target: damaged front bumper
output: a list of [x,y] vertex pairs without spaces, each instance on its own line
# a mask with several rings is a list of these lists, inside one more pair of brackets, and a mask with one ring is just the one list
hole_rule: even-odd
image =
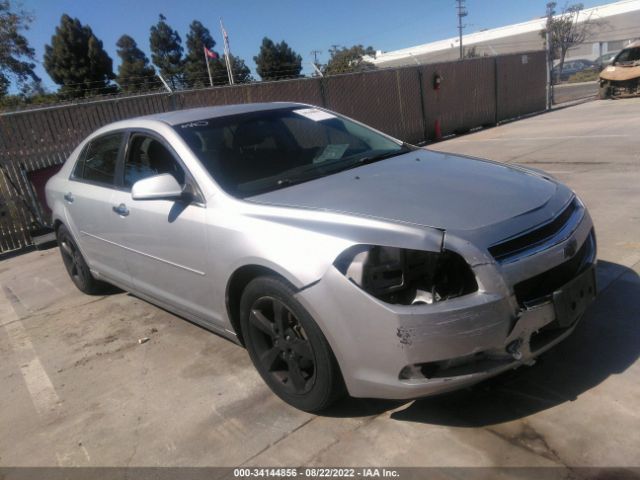
[[[590,233],[590,219],[577,233],[583,242],[593,241],[593,255],[588,265],[575,277],[549,295],[532,304],[518,306],[514,295],[499,289],[493,293],[481,290],[469,295],[428,305],[394,305],[383,302],[367,294],[333,267],[319,282],[299,292],[297,298],[317,320],[335,353],[349,392],[352,396],[397,399],[408,399],[440,393],[473,384],[524,364],[532,364],[535,358],[571,334],[585,309],[595,296],[595,239]],[[494,265],[495,275],[505,275]],[[558,252],[551,250],[543,255],[553,255]]]

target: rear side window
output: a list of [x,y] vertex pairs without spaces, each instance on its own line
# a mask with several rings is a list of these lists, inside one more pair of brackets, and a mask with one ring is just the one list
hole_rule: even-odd
[[84,150],[74,169],[73,176],[75,178],[89,181],[110,186],[114,184],[115,175],[118,156],[123,139],[124,133],[113,133],[97,138],[90,142]]

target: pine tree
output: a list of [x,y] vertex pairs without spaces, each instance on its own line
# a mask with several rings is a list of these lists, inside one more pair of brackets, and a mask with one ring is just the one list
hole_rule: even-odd
[[105,51],[102,43],[93,33],[88,25],[82,25],[78,19],[63,14],[59,25],[51,39],[51,45],[45,45],[44,65],[45,69],[54,82],[61,85],[60,91],[62,95],[75,97],[103,93],[110,93],[116,90],[110,81],[115,78],[112,67],[112,60]]
[[117,53],[121,60],[116,81],[123,91],[128,92],[146,91],[152,88],[160,86],[159,81],[152,66],[149,65],[149,61],[144,52],[139,49],[134,39],[126,34],[120,37],[115,45],[118,47]]
[[253,77],[251,75],[250,69],[246,65],[243,59],[233,55],[230,55],[232,70],[234,78],[234,83],[248,83],[254,81]]
[[[233,55],[230,55],[231,65],[235,84],[248,83],[254,80],[251,74],[249,67],[247,67],[243,59]],[[228,85],[229,83],[225,61],[223,55],[221,57],[210,62],[213,81],[214,85],[217,86]]]
[[271,39],[265,37],[262,42],[259,54],[253,58],[257,66],[257,72],[263,80],[275,80],[287,78],[298,78],[302,69],[302,57],[290,48],[286,42],[282,41],[276,45]]
[[183,49],[180,35],[166,23],[166,17],[160,13],[158,23],[150,28],[150,48],[152,53],[151,57],[154,64],[159,70],[164,79],[175,89],[182,86],[184,82],[184,62],[182,57]]
[[[186,38],[187,53],[185,61],[185,80],[188,86],[193,87],[198,87],[209,86],[207,66],[205,62],[204,51],[205,47],[212,51],[216,43],[212,37],[209,30],[199,21],[195,20],[190,25],[190,30]],[[220,59],[206,59],[211,63],[218,62]]]
[[29,46],[28,41],[20,32],[28,29],[32,19],[26,12],[14,10],[9,0],[2,0],[0,4],[0,97],[6,94],[12,78],[16,80],[22,86],[26,85],[28,81],[39,82],[39,78],[34,72],[35,64],[31,62],[34,58],[34,49]]

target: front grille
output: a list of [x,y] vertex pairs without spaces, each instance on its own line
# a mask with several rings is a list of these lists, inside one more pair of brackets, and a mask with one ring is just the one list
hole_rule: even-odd
[[588,268],[595,260],[596,241],[594,231],[592,230],[576,254],[572,258],[561,264],[533,277],[518,283],[514,286],[514,292],[519,305],[522,307],[535,303],[541,299],[547,297]]
[[558,233],[567,223],[571,217],[579,207],[576,199],[574,199],[555,219],[531,231],[492,246],[488,250],[495,259],[499,261],[503,261],[517,254],[541,244],[548,240]]

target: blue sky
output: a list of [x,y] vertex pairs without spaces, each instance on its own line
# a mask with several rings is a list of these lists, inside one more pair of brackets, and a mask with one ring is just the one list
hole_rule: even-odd
[[[360,43],[382,50],[393,50],[457,35],[457,20],[454,0],[262,0],[111,0],[107,1],[81,0],[22,0],[22,7],[34,14],[35,20],[26,35],[36,52],[38,63],[37,72],[46,86],[55,91],[55,86],[41,65],[45,44],[49,43],[62,14],[66,13],[91,27],[114,61],[114,71],[117,71],[116,40],[123,34],[130,34],[149,57],[149,28],[157,21],[159,13],[163,13],[171,26],[179,32],[184,44],[189,23],[196,18],[210,29],[217,43],[216,49],[222,51],[218,20],[222,16],[229,35],[232,54],[242,57],[255,75],[253,56],[257,54],[263,37],[267,36],[276,41],[284,40],[304,58],[304,73],[310,73],[311,50],[321,50],[320,61],[326,61],[331,44],[349,46]],[[546,0],[467,0],[466,33],[528,20],[544,15]],[[581,0],[586,8],[608,2],[600,0]]]

